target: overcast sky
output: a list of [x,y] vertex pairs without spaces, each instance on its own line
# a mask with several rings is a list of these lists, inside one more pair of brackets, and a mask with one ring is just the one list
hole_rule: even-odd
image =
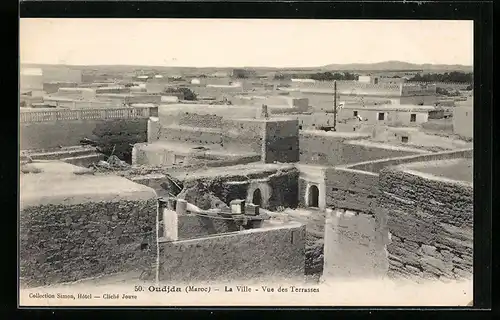
[[219,67],[257,66],[280,67],[311,67],[333,64],[378,62],[396,60],[417,63],[452,64],[473,65],[473,21],[377,20],[259,20],[173,19],[24,19],[20,20],[20,62],[26,63],[89,65],[129,65]]

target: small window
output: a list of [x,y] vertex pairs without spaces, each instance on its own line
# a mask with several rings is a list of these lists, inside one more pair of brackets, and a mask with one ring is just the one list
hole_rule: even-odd
[[407,143],[408,141],[408,136],[403,136],[402,135],[401,140],[403,143]]
[[411,114],[410,117],[410,122],[416,122],[416,114]]
[[378,113],[378,120],[384,120],[385,116],[385,114],[383,113]]
[[353,116],[356,117],[358,116],[358,111],[353,111]]

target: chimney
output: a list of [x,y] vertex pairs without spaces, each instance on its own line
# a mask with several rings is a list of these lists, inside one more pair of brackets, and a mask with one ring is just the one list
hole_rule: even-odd
[[259,118],[267,119],[269,118],[268,107],[267,105],[263,104],[260,109],[260,113]]
[[232,200],[230,203],[231,213],[234,214],[244,214],[245,212],[245,200],[235,199],[237,200]]

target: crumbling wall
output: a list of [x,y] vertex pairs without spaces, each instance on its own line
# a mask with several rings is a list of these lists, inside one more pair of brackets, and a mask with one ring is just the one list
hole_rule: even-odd
[[70,205],[42,205],[23,208],[20,214],[20,276],[22,285],[32,287],[79,280],[122,272],[141,272],[150,268],[156,259],[156,239],[155,230],[157,211],[157,199],[146,200],[93,202]]
[[256,281],[263,280],[298,279],[303,280],[304,270],[305,227],[298,224],[293,224],[288,226],[247,230],[236,233],[182,241],[160,244],[161,263],[160,276],[161,281],[174,281],[178,283],[191,283],[229,281]]
[[472,278],[473,254],[473,191],[472,184],[425,176],[406,172],[393,168],[388,168],[380,171],[380,183],[381,195],[379,199],[380,208],[384,208],[391,241],[387,246],[390,264],[389,275],[396,277],[412,277],[428,279],[457,278]]
[[[265,183],[269,186],[270,195],[267,204],[267,209],[274,210],[279,206],[293,208],[297,207],[298,201],[298,170],[294,168],[284,170],[280,170],[272,172],[264,172],[242,176],[230,175],[210,179],[202,178],[184,182],[184,190],[179,196],[196,205],[202,209],[216,208],[217,204],[221,207],[229,205],[230,201],[236,199],[246,199],[250,185],[254,182]],[[221,201],[221,203],[214,203],[212,196]],[[189,197],[185,196],[189,193]]]

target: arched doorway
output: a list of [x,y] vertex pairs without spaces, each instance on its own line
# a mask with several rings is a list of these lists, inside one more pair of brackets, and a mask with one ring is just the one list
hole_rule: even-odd
[[262,196],[261,191],[258,187],[253,193],[252,203],[259,206],[262,206]]
[[319,207],[319,190],[317,186],[315,185],[313,185],[309,187],[308,202],[309,207]]

